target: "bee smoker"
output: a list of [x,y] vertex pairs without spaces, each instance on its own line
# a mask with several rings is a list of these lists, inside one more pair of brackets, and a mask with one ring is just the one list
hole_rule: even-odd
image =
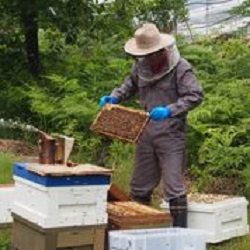
[[38,132],[39,136],[39,163],[42,164],[55,164],[56,143],[56,140],[52,137],[44,132],[39,130]]
[[42,164],[60,164],[67,165],[68,163],[68,159],[73,147],[74,142],[74,138],[69,137],[61,135],[56,138],[54,138],[44,132],[39,130],[38,132],[39,136],[39,163]]

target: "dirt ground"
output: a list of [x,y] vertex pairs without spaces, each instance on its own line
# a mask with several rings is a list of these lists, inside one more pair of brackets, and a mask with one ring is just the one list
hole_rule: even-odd
[[0,139],[0,152],[6,152],[14,154],[20,156],[28,156],[33,157],[38,156],[38,147],[29,145],[26,143],[21,141],[13,140],[6,140]]

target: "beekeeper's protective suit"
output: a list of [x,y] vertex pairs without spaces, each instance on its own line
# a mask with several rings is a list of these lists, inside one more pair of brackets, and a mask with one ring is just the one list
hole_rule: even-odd
[[[193,72],[190,64],[184,59],[180,57],[174,38],[169,35],[161,33],[154,24],[149,23],[143,25],[125,45],[125,51],[135,58],[135,63],[130,74],[125,80],[123,84],[112,92],[110,96],[103,96],[100,101],[100,105],[103,106],[107,103],[120,103],[128,99],[135,94],[139,94],[139,100],[141,105],[150,115],[150,119],[136,146],[135,165],[130,185],[131,197],[137,201],[146,204],[150,203],[152,193],[162,177],[163,183],[163,192],[166,200],[170,205],[170,211],[173,218],[173,226],[187,227],[187,205],[186,190],[182,173],[185,162],[186,119],[187,113],[201,103],[203,98],[202,91]],[[162,59],[158,60],[158,67],[152,67],[152,62],[159,55]],[[162,52],[166,55],[165,61]]]

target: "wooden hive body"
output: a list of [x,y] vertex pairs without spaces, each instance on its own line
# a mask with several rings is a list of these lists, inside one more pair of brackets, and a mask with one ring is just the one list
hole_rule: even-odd
[[12,248],[10,249],[17,250],[104,250],[105,230],[105,225],[88,226],[74,227],[65,227],[46,229],[42,228],[35,224],[13,213],[13,219]]
[[155,227],[159,227],[163,225],[166,226],[171,223],[171,217],[169,213],[163,212],[148,206],[140,204],[136,202],[130,201],[125,201],[121,202],[114,202],[108,203],[108,207],[107,211],[108,211],[109,224],[115,229],[121,229],[140,228]]

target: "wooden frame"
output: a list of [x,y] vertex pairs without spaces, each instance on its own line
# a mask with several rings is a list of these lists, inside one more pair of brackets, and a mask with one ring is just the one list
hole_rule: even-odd
[[151,226],[157,227],[163,225],[167,226],[173,221],[169,213],[160,211],[151,207],[144,205],[131,201],[125,201],[123,202],[113,202],[109,203],[107,208],[109,221],[109,225],[115,229],[127,229],[141,227],[153,227]]
[[[149,120],[149,116],[146,112],[133,109],[124,107],[119,105],[106,104],[102,110],[98,114],[96,118],[91,126],[91,130],[98,133],[114,138],[124,141],[132,143],[136,143],[138,140],[141,133]],[[117,113],[117,110],[121,115],[125,113],[130,114],[130,119],[122,120],[116,119],[116,123],[112,123],[112,119],[107,119],[107,115],[110,117],[114,117],[114,113]],[[133,136],[129,138],[128,135],[126,138],[125,133],[133,130],[135,132]],[[115,127],[116,133],[111,129]],[[137,122],[136,127],[131,125],[136,123]],[[135,119],[132,123],[133,114]],[[122,129],[125,125],[127,129]],[[105,128],[101,125],[105,124]]]

